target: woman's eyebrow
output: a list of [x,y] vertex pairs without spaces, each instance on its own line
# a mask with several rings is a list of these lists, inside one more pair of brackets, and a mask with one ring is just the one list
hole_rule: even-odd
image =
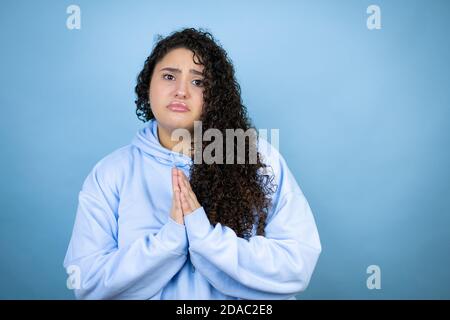
[[[176,73],[181,73],[181,70],[177,68],[167,67],[163,68],[159,70],[162,71],[164,70]],[[189,72],[193,74],[199,75],[203,75],[203,73],[194,69],[190,69]]]

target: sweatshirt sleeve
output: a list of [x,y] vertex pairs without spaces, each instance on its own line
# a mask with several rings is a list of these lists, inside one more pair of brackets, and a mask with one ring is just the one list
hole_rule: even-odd
[[225,294],[243,299],[289,299],[305,289],[308,285],[317,261],[321,251],[321,245],[315,222],[309,205],[299,187],[293,191],[285,193],[278,202],[277,208],[268,219],[265,229],[265,236],[254,235],[247,240],[237,236],[232,229],[219,223],[212,227],[202,206],[184,218],[188,237],[190,258],[196,269],[204,275],[215,288]]
[[126,247],[119,247],[117,242],[118,228],[117,224],[119,196],[114,182],[111,177],[113,173],[99,170],[96,166],[86,179],[80,192],[75,222],[71,238],[64,262],[64,267],[68,270],[78,272],[79,282],[73,288],[77,299],[149,299],[161,290],[179,270],[187,260],[187,237],[184,225],[179,224],[169,217],[168,222],[155,234],[149,233],[142,236]]

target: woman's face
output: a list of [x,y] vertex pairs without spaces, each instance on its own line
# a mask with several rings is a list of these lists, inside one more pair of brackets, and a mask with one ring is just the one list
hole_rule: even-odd
[[[203,76],[201,75],[204,67],[193,62],[193,51],[183,48],[178,48],[170,51],[156,64],[152,75],[149,92],[149,98],[152,111],[159,125],[164,129],[170,132],[178,128],[185,128],[192,132],[194,127],[194,121],[199,120],[203,109]],[[179,112],[171,110],[168,106],[174,102],[184,103],[189,110],[186,112]]]

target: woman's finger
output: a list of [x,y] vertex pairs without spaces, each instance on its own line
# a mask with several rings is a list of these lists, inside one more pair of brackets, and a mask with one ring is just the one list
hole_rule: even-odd
[[181,191],[185,188],[184,183],[183,183],[181,175],[178,172],[177,177],[177,182],[179,187]]
[[185,186],[191,191],[192,191],[192,189],[190,183],[185,174],[181,171],[180,172],[180,176],[181,176]]
[[189,190],[185,180],[184,175],[181,171],[181,169],[178,173],[178,182],[179,186],[181,189],[182,190]]
[[175,209],[179,212],[182,210],[181,203],[180,195],[180,191],[179,190],[175,190],[174,195],[175,195],[174,198],[175,203],[174,204]]
[[180,190],[179,184],[178,173],[178,169],[175,167],[173,167],[172,170],[172,186],[174,193],[175,191],[176,190]]
[[172,206],[170,216],[177,222],[184,225],[184,221],[183,217],[184,217],[181,205],[180,194],[180,190],[175,190],[173,193],[172,202]]
[[183,189],[184,190],[186,190],[186,194],[187,200],[188,201],[190,205],[192,210],[194,210],[200,207],[201,207],[194,192],[193,191],[189,182],[183,172],[182,173],[181,169],[178,176],[180,181],[179,183]]
[[189,190],[185,189],[184,195],[187,201],[189,206],[192,211],[195,210],[196,207],[195,202],[193,199],[193,195]]
[[184,215],[190,214],[193,210],[189,207],[191,206],[189,205],[185,195],[183,192],[180,193],[181,197],[181,202],[182,206],[183,214]]

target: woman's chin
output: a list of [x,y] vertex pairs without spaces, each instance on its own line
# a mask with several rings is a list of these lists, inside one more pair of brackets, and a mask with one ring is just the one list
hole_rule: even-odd
[[165,121],[165,127],[172,129],[172,130],[177,129],[185,129],[191,131],[194,125],[194,121],[195,120],[190,117],[184,116],[180,116],[176,115],[178,116],[172,116],[166,117]]

